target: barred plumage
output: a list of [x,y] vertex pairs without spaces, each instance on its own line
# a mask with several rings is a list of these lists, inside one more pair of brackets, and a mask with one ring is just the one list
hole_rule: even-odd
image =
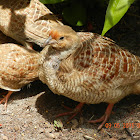
[[[132,93],[140,93],[140,58],[132,54],[126,50],[122,49],[113,41],[107,37],[103,37],[97,34],[80,32],[76,34],[79,36],[81,42],[80,45],[74,46],[71,45],[71,47],[66,49],[61,46],[59,42],[48,46],[42,51],[42,57],[40,61],[41,66],[40,68],[40,72],[39,76],[42,81],[47,84],[52,91],[57,94],[63,95],[81,103],[94,104],[104,102],[109,103],[109,106],[105,114],[100,121],[103,121],[99,128],[100,130],[106,121],[110,114],[114,104],[126,96]],[[54,63],[58,65],[56,70],[53,66]]]
[[57,17],[44,5],[38,0],[10,0],[4,1],[6,0],[1,0],[0,3],[0,29],[3,33],[12,38],[23,44],[23,46],[30,48],[31,46],[30,42],[36,43],[37,44],[41,46],[43,46],[45,42],[48,38],[53,32],[61,33],[61,31],[57,29],[62,28],[62,30],[65,30],[65,25],[57,19]]
[[4,43],[2,44],[0,44],[0,88],[7,90],[9,90],[9,94],[2,100],[1,99],[0,103],[5,102],[6,104],[4,105],[7,105],[7,103],[9,96],[14,91],[19,91],[22,87],[31,82],[38,79],[38,75],[39,65],[38,61],[39,57],[39,53],[32,50],[30,50],[23,48],[23,46],[18,45],[11,42],[12,43],[6,43],[8,42],[12,40],[13,39],[10,39],[1,33],[0,34],[0,38],[3,38],[2,42],[0,39],[0,43]]

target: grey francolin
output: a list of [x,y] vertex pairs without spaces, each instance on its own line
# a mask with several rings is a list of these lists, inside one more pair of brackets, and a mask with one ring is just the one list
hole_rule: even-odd
[[[113,108],[114,104],[126,96],[132,93],[136,94],[140,94],[140,58],[132,54],[126,50],[123,50],[110,39],[106,37],[103,37],[97,34],[91,33],[78,32],[77,35],[78,35],[81,43],[78,45],[74,45],[73,39],[70,44],[67,48],[62,45],[65,41],[65,38],[63,38],[63,41],[58,39],[57,42],[52,40],[48,40],[48,44],[41,53],[39,76],[40,80],[47,84],[50,89],[56,94],[63,95],[80,103],[73,111],[64,113],[57,116],[69,115],[73,116],[71,118],[75,116],[81,109],[84,104],[97,104],[103,102],[109,103],[104,115],[100,119],[96,120],[90,121],[91,123],[102,122],[98,129],[101,129],[109,117]],[[55,37],[57,38],[57,34]]]
[[[62,30],[66,30],[64,29],[68,27],[67,26],[62,24],[50,10],[38,0],[0,0],[0,30],[5,34],[16,40],[25,46],[29,48],[33,45],[29,42],[31,42],[35,43],[41,46],[45,46],[45,44],[47,41],[47,40],[52,32],[57,32],[57,34],[61,33],[61,31]],[[79,41],[80,40],[75,40],[75,42]],[[61,28],[61,30],[57,29]],[[67,35],[68,36],[69,36],[68,32]],[[76,33],[75,36],[77,36]]]
[[[4,102],[5,102],[5,106],[7,106],[7,103],[8,99],[12,93],[16,91],[20,91],[23,86],[37,79],[38,79],[38,75],[39,65],[38,61],[39,57],[39,53],[35,51],[23,48],[24,47],[13,43],[5,43],[12,40],[5,36],[4,34],[0,33],[0,88],[7,90],[8,90],[8,94],[1,100],[0,99],[0,104]],[[4,39],[1,39],[2,38]]]

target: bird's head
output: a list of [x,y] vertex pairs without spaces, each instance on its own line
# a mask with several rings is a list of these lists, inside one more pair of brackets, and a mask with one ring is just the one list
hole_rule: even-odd
[[51,45],[54,49],[59,50],[64,50],[75,49],[79,43],[80,42],[79,38],[77,34],[71,27],[64,25],[56,25],[58,26],[54,26],[52,29],[51,31],[50,29],[49,37],[44,43],[43,47],[44,45],[44,47],[48,45]]

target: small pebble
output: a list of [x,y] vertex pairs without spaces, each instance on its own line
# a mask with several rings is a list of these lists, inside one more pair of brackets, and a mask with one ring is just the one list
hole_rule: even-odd
[[118,140],[115,138],[111,138],[108,140]]
[[44,129],[43,128],[39,128],[39,133],[44,133]]
[[15,126],[14,129],[16,131],[20,130],[19,129],[19,127]]
[[46,128],[45,131],[45,133],[51,133],[52,132],[52,128]]
[[1,135],[2,140],[8,140],[8,137],[4,135]]
[[48,133],[47,132],[46,137],[49,138],[55,139],[56,138],[54,134],[52,133]]
[[87,140],[96,140],[94,138],[87,135],[82,136]]

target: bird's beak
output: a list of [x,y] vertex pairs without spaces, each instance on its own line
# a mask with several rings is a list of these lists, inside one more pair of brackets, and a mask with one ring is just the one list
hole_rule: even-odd
[[45,47],[47,45],[53,44],[58,42],[54,39],[53,40],[51,36],[49,36],[44,43],[42,47]]

